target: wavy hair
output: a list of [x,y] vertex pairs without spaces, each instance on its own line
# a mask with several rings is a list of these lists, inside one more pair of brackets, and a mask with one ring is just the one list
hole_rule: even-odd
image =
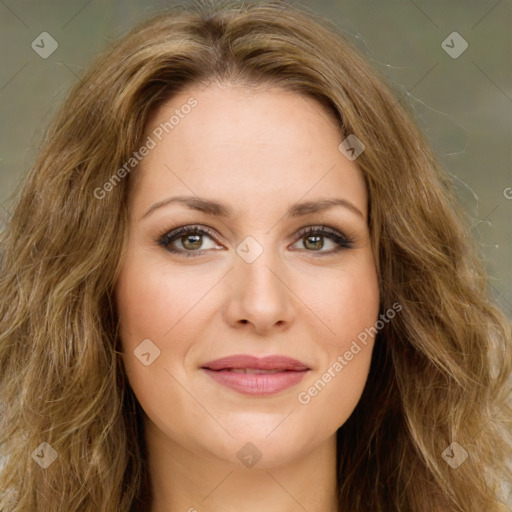
[[[48,128],[33,167],[23,183],[10,220],[1,236],[0,315],[0,452],[4,459],[0,475],[0,508],[3,512],[92,511],[106,512],[148,510],[151,497],[140,407],[127,381],[121,360],[117,317],[113,296],[128,227],[128,198],[137,170],[126,175],[99,200],[96,193],[140,146],[149,111],[189,85],[229,82],[251,87],[271,85],[316,99],[338,122],[341,140],[354,133],[367,148],[357,160],[369,193],[369,226],[380,286],[382,312],[398,302],[403,310],[377,334],[367,385],[353,413],[337,433],[339,511],[406,512],[504,512],[507,508],[499,499],[501,482],[512,481],[510,382],[512,363],[511,323],[493,302],[485,272],[463,210],[458,206],[452,184],[414,122],[412,108],[402,105],[395,87],[378,74],[334,24],[309,11],[278,0],[254,3],[201,1],[168,9],[140,24],[100,54],[71,92]],[[469,456],[456,470],[443,460],[443,452],[456,441]],[[46,441],[58,457],[45,469],[35,462],[42,454]]]

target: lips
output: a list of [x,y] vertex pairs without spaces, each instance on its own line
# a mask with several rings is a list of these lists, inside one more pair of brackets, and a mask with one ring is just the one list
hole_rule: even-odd
[[262,358],[246,355],[234,355],[205,363],[201,368],[207,374],[216,382],[235,391],[246,395],[263,396],[277,393],[297,384],[310,369],[302,362],[285,356],[275,355]]
[[202,368],[213,370],[250,370],[248,373],[257,373],[251,370],[274,371],[274,372],[291,371],[302,371],[310,369],[305,364],[295,359],[280,355],[276,355],[260,358],[248,355],[233,355],[205,363]]

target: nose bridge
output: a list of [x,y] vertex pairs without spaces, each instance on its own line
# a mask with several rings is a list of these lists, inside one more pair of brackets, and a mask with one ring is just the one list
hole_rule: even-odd
[[285,284],[284,267],[281,263],[276,249],[272,247],[271,237],[260,237],[261,242],[250,235],[237,246],[234,273],[234,288],[231,300],[231,312],[236,315],[235,321],[247,320],[254,324],[258,329],[266,329],[277,323],[290,321],[292,317],[292,310],[291,293]]
[[238,256],[235,266],[235,270],[240,276],[240,280],[243,289],[252,295],[258,295],[262,294],[267,298],[267,302],[277,299],[283,294],[283,284],[276,276],[282,268],[278,261],[278,257],[269,237],[264,240],[260,237],[261,242],[250,236],[239,244],[236,250]]

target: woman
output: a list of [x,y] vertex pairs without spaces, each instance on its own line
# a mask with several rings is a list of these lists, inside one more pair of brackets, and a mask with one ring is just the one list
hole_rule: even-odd
[[176,8],[141,24],[102,55],[73,90],[54,121],[2,239],[0,384],[2,407],[0,446],[6,462],[0,475],[1,511],[147,510],[153,512],[187,510],[348,511],[506,511],[501,484],[511,481],[510,324],[490,299],[486,278],[445,175],[428,145],[383,80],[327,21],[278,1],[248,5],[233,3]]

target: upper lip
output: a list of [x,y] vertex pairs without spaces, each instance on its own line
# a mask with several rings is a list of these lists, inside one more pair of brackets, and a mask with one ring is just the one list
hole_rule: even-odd
[[300,361],[283,355],[272,355],[260,358],[255,356],[238,354],[217,359],[203,364],[202,368],[214,370],[231,369],[240,369],[249,368],[267,370],[285,370],[300,371],[309,370],[309,367]]

